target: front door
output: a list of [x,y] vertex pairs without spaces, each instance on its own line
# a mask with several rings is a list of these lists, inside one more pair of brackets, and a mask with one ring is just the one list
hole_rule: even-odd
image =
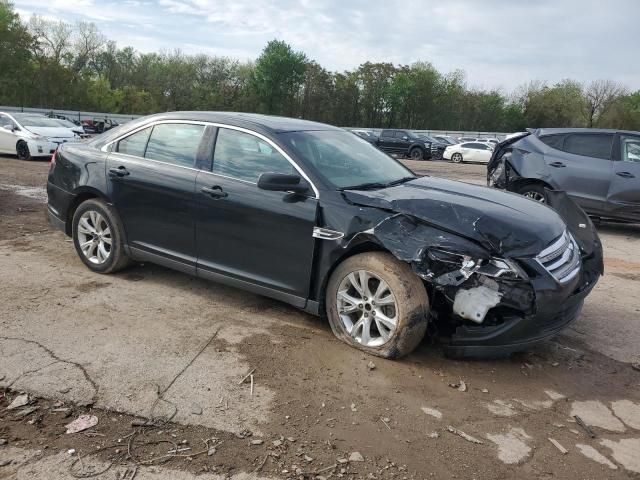
[[129,246],[147,254],[157,255],[175,263],[175,267],[186,266],[185,271],[195,272],[195,222],[194,213],[196,169],[195,164],[205,127],[199,124],[175,123],[162,123],[136,132],[120,140],[108,156],[107,167],[111,198],[122,220]]
[[251,133],[230,128],[218,128],[212,172],[199,172],[196,183],[196,191],[198,196],[196,233],[198,274],[208,278],[230,277],[238,282],[245,282],[263,294],[270,290],[272,294],[302,308],[308,295],[314,246],[313,229],[316,223],[317,199],[312,191],[307,195],[262,190],[257,187],[257,180],[262,173],[297,173],[293,166],[272,143]]
[[613,167],[613,173],[608,194],[608,205],[609,211],[617,216],[622,216],[627,217],[631,220],[640,221],[640,135],[635,135],[621,134],[617,140],[619,148],[613,150],[617,152]]
[[6,115],[0,113],[0,152],[6,153],[10,153],[15,154],[16,152],[17,137],[11,129],[16,126],[15,125],[12,119]]
[[611,152],[613,141],[613,134],[599,133],[572,133],[556,139],[551,148],[545,155],[545,162],[551,177],[558,188],[565,191],[576,200],[581,207],[590,212],[604,212],[606,208],[606,202],[612,170]]

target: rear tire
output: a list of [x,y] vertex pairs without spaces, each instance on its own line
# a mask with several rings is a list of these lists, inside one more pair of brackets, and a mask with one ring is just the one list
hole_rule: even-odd
[[88,268],[94,272],[106,274],[115,272],[124,268],[130,264],[130,260],[127,256],[124,247],[124,230],[118,215],[114,208],[99,199],[89,199],[79,205],[74,214],[72,222],[72,234],[75,247],[79,257]]
[[516,193],[517,193],[530,199],[544,204],[546,203],[546,195],[545,188],[543,185],[536,183],[530,183],[522,186],[516,189]]
[[18,159],[27,161],[32,159],[28,145],[26,142],[21,140],[17,144],[16,148],[16,152]]
[[415,147],[410,150],[409,154],[412,160],[420,161],[424,159],[424,153],[422,149],[418,147]]
[[463,163],[463,158],[462,154],[458,153],[454,153],[451,157],[452,162],[455,163]]
[[[429,310],[429,301],[424,285],[408,264],[399,261],[389,253],[375,252],[367,252],[350,257],[339,265],[330,277],[326,292],[326,309],[330,325],[335,336],[351,346],[380,357],[392,359],[404,356],[413,351],[423,339],[427,328],[427,317]],[[355,285],[366,286],[358,290]]]

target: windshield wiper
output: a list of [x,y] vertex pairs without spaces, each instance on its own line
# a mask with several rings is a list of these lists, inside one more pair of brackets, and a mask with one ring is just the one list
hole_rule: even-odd
[[339,190],[363,190],[381,188],[385,188],[407,182],[408,181],[413,180],[418,177],[411,176],[413,177],[406,177],[386,183],[378,182],[373,182],[350,186],[346,187],[343,187]]

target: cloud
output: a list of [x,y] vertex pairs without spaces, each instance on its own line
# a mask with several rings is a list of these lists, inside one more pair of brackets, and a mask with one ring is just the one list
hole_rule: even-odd
[[541,79],[552,83],[568,77],[586,82],[598,78],[609,78],[624,82],[633,89],[640,88],[640,63],[635,60],[635,46],[640,44],[640,31],[635,24],[640,14],[640,0],[617,0],[606,2],[591,0],[539,0],[533,3],[508,0],[350,0],[271,0],[264,2],[245,0],[114,0],[107,2],[88,0],[13,0],[21,14],[37,13],[70,21],[83,20],[94,21],[105,34],[122,46],[129,45],[143,51],[179,48],[188,53],[204,53],[235,56],[242,60],[256,58],[268,40],[279,37],[327,68],[338,71],[355,68],[364,61],[384,61],[399,64],[429,61],[442,71],[465,70],[471,86],[511,89],[530,80]]

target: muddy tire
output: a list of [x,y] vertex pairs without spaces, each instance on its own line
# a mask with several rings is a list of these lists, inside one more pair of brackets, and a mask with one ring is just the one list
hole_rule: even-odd
[[97,199],[90,199],[80,204],[74,214],[72,222],[72,233],[74,245],[79,257],[88,268],[94,272],[106,274],[115,272],[124,268],[131,263],[124,249],[124,231],[118,215],[114,208],[108,205],[104,201]]
[[418,147],[415,147],[410,150],[409,155],[412,160],[416,160],[419,161],[424,159],[424,153],[422,149]]
[[458,153],[454,153],[451,158],[452,162],[455,163],[463,163],[463,158],[462,154]]
[[536,183],[530,183],[520,186],[516,191],[517,193],[530,199],[536,201],[540,203],[546,203],[546,195],[545,188],[543,185]]
[[16,152],[18,159],[23,160],[31,160],[31,154],[27,143],[21,140],[17,143],[16,148]]
[[354,347],[376,356],[392,359],[401,357],[413,351],[422,340],[426,332],[429,303],[427,293],[422,282],[409,265],[398,260],[390,254],[379,252],[367,252],[350,257],[338,266],[329,279],[326,294],[326,309],[330,325],[337,338]]

